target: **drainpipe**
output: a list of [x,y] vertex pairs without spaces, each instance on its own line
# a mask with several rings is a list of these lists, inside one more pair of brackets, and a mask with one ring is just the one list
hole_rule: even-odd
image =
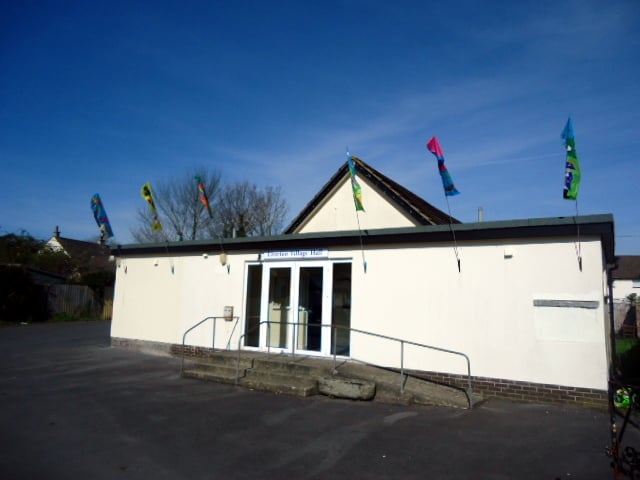
[[617,366],[616,344],[615,335],[614,303],[613,292],[613,281],[612,274],[613,270],[617,269],[618,265],[614,257],[614,264],[606,264],[607,283],[609,300],[609,323],[610,333],[609,331],[610,352],[611,358],[609,366],[609,376],[610,380],[616,378]]

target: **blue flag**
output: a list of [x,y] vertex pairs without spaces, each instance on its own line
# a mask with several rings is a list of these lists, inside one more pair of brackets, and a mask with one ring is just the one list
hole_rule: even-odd
[[94,218],[98,226],[102,232],[105,239],[110,238],[114,236],[110,223],[103,205],[99,195],[95,194],[91,199],[91,208],[93,212]]

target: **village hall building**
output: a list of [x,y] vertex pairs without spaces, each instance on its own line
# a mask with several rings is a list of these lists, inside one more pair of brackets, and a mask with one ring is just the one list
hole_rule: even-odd
[[[394,338],[462,353],[468,357],[475,391],[512,399],[606,405],[610,351],[609,303],[614,252],[614,220],[611,214],[570,217],[460,223],[362,161],[354,159],[366,212],[355,212],[349,169],[346,162],[311,200],[282,235],[118,246],[113,249],[117,267],[111,332],[113,345],[165,353],[182,344],[184,332],[207,317],[220,317],[189,333],[187,344],[205,348],[254,350],[339,358],[399,369],[401,345]],[[402,360],[404,369],[423,372],[440,381],[458,382],[468,374],[464,357],[405,343]]]

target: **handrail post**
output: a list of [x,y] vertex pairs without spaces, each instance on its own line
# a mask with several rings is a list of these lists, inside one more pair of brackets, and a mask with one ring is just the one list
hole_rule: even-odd
[[237,386],[239,383],[239,373],[241,354],[241,344],[242,340],[245,336],[245,334],[244,334],[239,337],[238,344],[237,361],[236,366],[235,385]]
[[[292,356],[295,357],[295,352],[297,341],[297,328],[298,326],[296,322],[291,322],[293,323],[293,327]],[[288,323],[290,322],[287,322],[287,329],[288,327]]]
[[218,321],[218,317],[213,317],[213,332],[211,340],[211,347],[214,351],[216,348],[216,325]]
[[269,320],[267,320],[267,352],[269,356],[271,352],[271,321]]
[[401,362],[400,377],[400,393],[403,394],[404,392],[404,341],[400,339],[401,349]]
[[337,361],[336,362],[337,350],[337,326],[331,325],[333,336],[333,370],[334,374],[336,371],[336,367]]
[[470,409],[472,409],[474,404],[471,378],[470,367],[470,362],[469,358],[465,355],[465,357],[467,361],[467,373],[468,379],[467,377],[468,385],[468,391],[469,403]]

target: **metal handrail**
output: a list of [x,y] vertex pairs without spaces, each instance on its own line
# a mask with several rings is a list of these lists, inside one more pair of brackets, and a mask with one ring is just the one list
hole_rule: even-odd
[[230,321],[229,318],[231,318],[231,321],[235,321],[234,326],[228,340],[226,349],[230,351],[231,339],[236,328],[239,318],[238,316],[229,317],[223,316],[209,316],[200,321],[185,331],[182,338],[181,361],[181,368],[180,372],[183,373],[184,369],[184,362],[185,342],[187,334],[209,320],[214,320],[212,338],[212,349],[215,349],[215,340],[217,321],[219,319],[223,319],[226,321]]
[[[333,351],[334,371],[336,370],[337,358],[337,344],[336,339],[337,329],[341,329],[372,336],[391,341],[400,342],[400,393],[404,393],[405,380],[404,365],[404,346],[409,345],[433,350],[445,353],[461,356],[465,359],[467,366],[467,388],[466,392],[468,399],[470,408],[473,408],[473,392],[471,378],[470,358],[464,353],[452,350],[393,337],[353,328],[334,325],[312,325],[315,327],[331,327],[333,334]],[[239,381],[240,361],[242,346],[242,339],[248,334],[261,325],[267,324],[267,352],[270,353],[270,330],[271,324],[290,325],[294,326],[292,346],[292,356],[295,356],[296,344],[296,327],[303,325],[308,325],[308,323],[292,322],[280,322],[262,321],[240,336],[238,342],[238,352],[236,368],[236,375],[235,384],[238,385]],[[369,362],[364,362],[373,365],[375,365]]]

